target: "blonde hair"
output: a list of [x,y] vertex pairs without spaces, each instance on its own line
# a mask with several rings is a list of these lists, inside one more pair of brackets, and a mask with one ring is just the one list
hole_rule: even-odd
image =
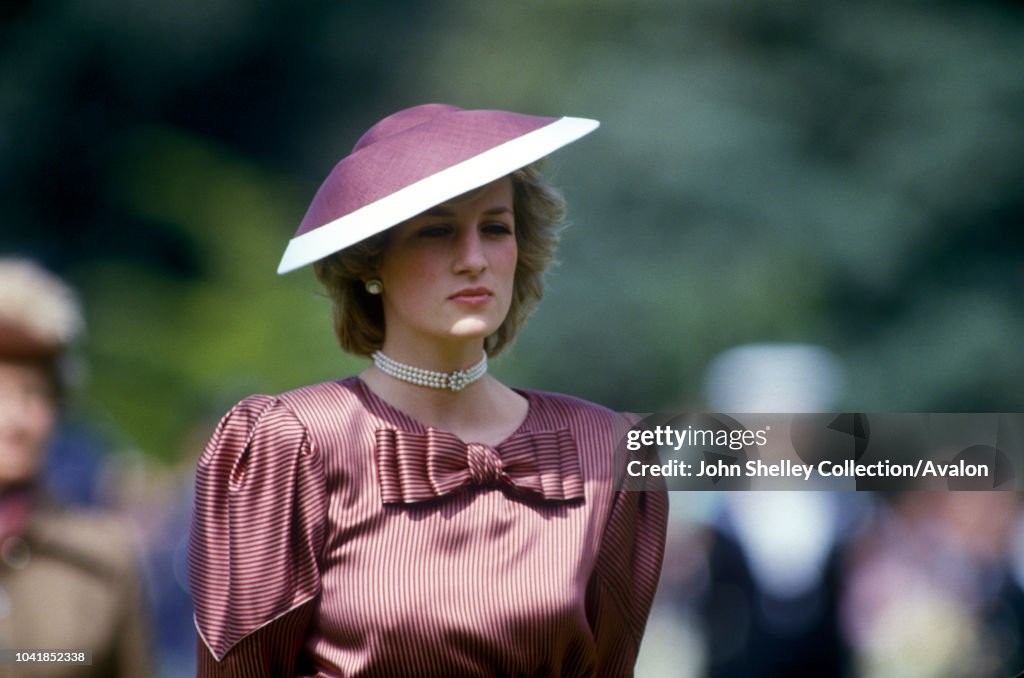
[[[485,339],[484,349],[489,356],[495,356],[512,343],[543,295],[543,274],[552,263],[565,215],[565,202],[561,194],[543,179],[538,161],[512,173],[515,220],[515,233],[518,252],[511,304],[506,318],[496,331]],[[376,275],[388,244],[389,230],[375,235],[314,263],[315,273],[331,300],[335,334],[343,350],[356,355],[368,356],[383,346],[386,331],[381,298],[366,292],[363,281]]]

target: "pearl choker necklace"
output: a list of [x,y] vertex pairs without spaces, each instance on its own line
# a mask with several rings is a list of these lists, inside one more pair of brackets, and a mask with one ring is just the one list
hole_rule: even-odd
[[402,363],[387,356],[380,351],[376,351],[371,356],[376,367],[386,374],[394,378],[420,386],[457,392],[483,377],[487,370],[487,357],[485,352],[480,362],[465,370],[456,370],[450,373],[424,369]]

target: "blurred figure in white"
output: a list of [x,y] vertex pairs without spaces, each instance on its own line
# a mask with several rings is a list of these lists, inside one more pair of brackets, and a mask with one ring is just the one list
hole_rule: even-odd
[[[718,526],[721,540],[735,539],[735,547],[720,546],[721,553],[745,564],[714,565],[723,571],[711,574],[721,580],[716,589],[733,597],[732,613],[711,600],[708,633],[710,676],[750,675],[751,670],[762,675],[838,675],[847,664],[847,654],[838,629],[834,554],[841,526],[836,494],[806,490],[730,492],[724,495]],[[843,370],[837,358],[823,347],[804,344],[749,344],[725,351],[710,363],[705,380],[706,401],[711,411],[745,413],[801,413],[830,412],[836,407],[844,383]],[[723,643],[720,635],[740,623],[739,617],[745,619],[745,644],[736,639]],[[734,573],[747,569],[749,582]],[[729,593],[731,585],[742,594]]]
[[[658,603],[651,622],[676,623],[676,643],[663,649],[651,646],[651,675],[702,675],[717,678],[740,676],[842,675],[849,664],[849,655],[839,631],[836,551],[846,517],[859,511],[837,504],[842,498],[829,493],[809,491],[672,492],[669,537]],[[836,406],[843,383],[843,371],[836,357],[821,347],[797,344],[752,344],[728,350],[710,362],[705,381],[705,409],[720,413],[788,413],[827,412]],[[685,674],[673,673],[671,661],[684,668]],[[662,632],[650,630],[652,643]]]

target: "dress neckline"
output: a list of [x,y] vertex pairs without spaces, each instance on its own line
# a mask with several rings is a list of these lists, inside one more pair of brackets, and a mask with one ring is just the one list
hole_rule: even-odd
[[[449,431],[425,424],[410,414],[391,404],[371,389],[360,376],[356,375],[349,378],[355,382],[362,398],[373,403],[373,410],[386,412],[391,423],[402,422],[401,426],[407,430],[422,432],[430,430],[444,431],[454,436],[465,444],[473,443],[482,444],[477,441],[466,441],[456,434]],[[519,434],[533,430],[536,413],[535,393],[526,389],[508,387],[527,400],[527,413],[515,429],[492,447],[499,447]]]

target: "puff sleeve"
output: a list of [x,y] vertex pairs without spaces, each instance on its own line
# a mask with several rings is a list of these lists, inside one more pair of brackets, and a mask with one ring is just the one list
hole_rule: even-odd
[[326,493],[322,462],[303,425],[287,407],[270,396],[253,396],[239,403],[222,419],[198,463],[193,520],[190,537],[189,574],[198,638],[198,676],[292,676],[320,587],[319,562],[325,535]]
[[597,656],[597,676],[632,676],[645,626],[651,609],[660,575],[664,551],[668,512],[668,498],[660,479],[652,479],[640,489],[619,489],[614,496],[610,513],[603,534],[594,570],[587,590],[587,611],[595,641]]

